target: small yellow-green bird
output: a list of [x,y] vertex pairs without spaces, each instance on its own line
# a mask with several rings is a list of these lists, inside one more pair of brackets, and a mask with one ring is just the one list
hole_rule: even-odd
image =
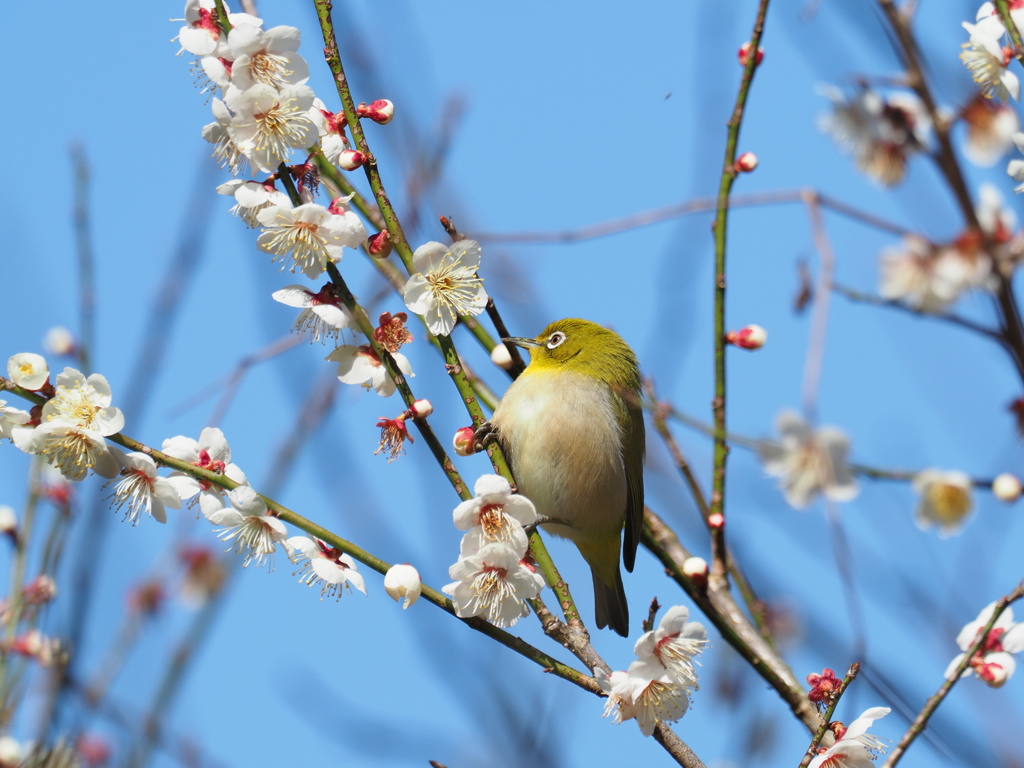
[[623,558],[627,571],[633,571],[644,509],[643,468],[645,449],[645,429],[640,403],[641,379],[635,354],[619,335],[587,319],[562,319],[547,326],[538,337],[503,339],[530,351],[531,361],[522,375],[512,383],[493,414],[490,426],[512,468],[519,492],[531,500],[545,521],[544,531],[571,540],[591,567],[595,594],[596,623],[599,628],[610,627],[620,635],[629,636],[628,608],[619,568],[622,529],[626,531]]

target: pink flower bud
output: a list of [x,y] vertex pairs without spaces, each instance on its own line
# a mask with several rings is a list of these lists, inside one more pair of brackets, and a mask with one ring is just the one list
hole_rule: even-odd
[[708,563],[703,558],[694,556],[686,559],[682,565],[682,573],[698,586],[706,586],[709,569]]
[[991,687],[998,688],[1002,686],[1008,678],[1009,674],[1004,666],[1000,664],[992,662],[986,662],[980,657],[972,662],[972,666],[978,677]]
[[992,484],[992,491],[996,498],[1007,503],[1013,503],[1021,496],[1024,491],[1024,487],[1019,479],[1015,476],[1009,473],[1003,473],[996,477]]
[[757,156],[752,152],[744,152],[735,160],[734,169],[737,173],[749,173],[756,169],[758,162]]
[[751,324],[738,331],[729,331],[726,335],[726,343],[736,346],[743,349],[754,350],[761,348],[765,343],[767,339],[767,333],[765,329],[760,326]]
[[415,418],[426,418],[431,415],[433,411],[433,407],[429,400],[423,399],[419,399],[414,402],[410,409],[411,415]]
[[343,170],[350,171],[354,170],[362,166],[367,160],[367,156],[363,153],[356,150],[349,149],[341,152],[339,156],[339,165]]
[[385,259],[390,255],[392,248],[389,231],[385,229],[367,238],[367,249],[371,256],[380,259]]
[[[751,48],[751,44],[749,40],[741,46],[738,52],[738,59],[741,66],[746,67],[748,62]],[[764,57],[764,50],[759,46],[756,53],[755,63],[755,67],[760,65]]]
[[368,118],[381,125],[385,125],[393,119],[394,115],[394,105],[390,100],[384,99],[374,100],[369,106],[362,102],[357,106],[356,111],[357,115],[362,118]]
[[725,524],[724,516],[720,513],[715,513],[708,516],[707,523],[708,527],[715,530],[723,528]]
[[475,436],[475,431],[473,427],[467,426],[457,430],[454,437],[453,442],[454,449],[457,455],[462,456],[468,456],[475,452],[473,447]]

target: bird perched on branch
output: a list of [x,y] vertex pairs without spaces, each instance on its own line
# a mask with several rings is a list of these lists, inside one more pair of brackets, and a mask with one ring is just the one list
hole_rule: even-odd
[[529,350],[531,359],[527,368],[508,389],[483,432],[485,441],[496,438],[511,466],[519,492],[534,503],[548,533],[571,540],[591,567],[595,594],[596,625],[600,628],[609,626],[621,636],[629,636],[628,608],[619,567],[620,547],[627,572],[633,570],[644,508],[643,473],[645,431],[640,402],[641,379],[635,354],[618,334],[585,319],[563,319],[549,325],[535,338],[509,338],[503,340]]

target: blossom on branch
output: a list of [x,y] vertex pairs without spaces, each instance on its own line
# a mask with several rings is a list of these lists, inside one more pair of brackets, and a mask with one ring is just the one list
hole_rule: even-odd
[[321,540],[302,536],[289,538],[287,544],[295,553],[294,560],[303,567],[299,570],[300,582],[312,586],[317,583],[321,583],[322,596],[333,596],[340,599],[345,588],[353,588],[366,595],[364,580],[357,570],[355,561],[347,554],[330,546]]
[[[1012,609],[1007,607],[1000,615],[993,627],[988,633],[978,651],[972,656],[969,665],[960,676],[965,677],[973,673],[990,687],[1000,688],[1015,671],[1016,661],[1011,654],[1024,651],[1024,624],[1014,622]],[[996,603],[992,602],[983,609],[977,618],[963,627],[956,640],[958,647],[963,651],[952,660],[946,669],[945,678],[951,679],[993,614]]]
[[847,727],[838,722],[832,722],[821,743],[823,746],[809,764],[809,768],[874,768],[874,758],[886,750],[886,742],[866,732],[873,722],[888,714],[892,710],[884,707],[875,707],[865,711]]
[[769,474],[780,477],[783,491],[788,503],[798,509],[804,508],[820,493],[833,502],[849,501],[856,497],[859,490],[846,457],[849,450],[849,441],[844,432],[832,427],[824,427],[812,432],[798,415],[791,411],[783,411],[775,422],[781,438],[778,443],[766,441],[759,445],[758,452],[765,469]]
[[277,26],[267,30],[252,24],[236,24],[227,36],[227,46],[231,63],[231,85],[242,92],[254,85],[261,84],[279,88],[289,85],[303,85],[309,78],[308,63],[297,53],[300,43],[300,33],[298,29],[288,26]]
[[651,736],[659,722],[670,723],[678,721],[690,707],[689,687],[678,683],[666,669],[651,659],[638,660],[631,664],[627,671],[615,671],[609,675],[599,668],[594,670],[594,676],[599,685],[608,696],[604,716],[611,716],[617,724],[634,718],[644,736]]
[[836,87],[824,86],[819,90],[833,102],[833,112],[820,120],[820,127],[843,148],[852,154],[859,169],[885,186],[892,186],[901,182],[905,175],[907,161],[910,155],[924,150],[931,128],[931,122],[925,109],[916,96],[908,93],[896,93],[885,96],[863,85],[848,99]]
[[963,51],[959,56],[986,98],[997,98],[1005,101],[1009,99],[1020,100],[1020,84],[1018,78],[1008,67],[1013,58],[1011,47],[1004,47],[1001,40],[1005,30],[998,18],[989,17],[974,25],[965,22],[961,25],[969,33],[969,41],[962,45]]
[[530,612],[528,600],[537,597],[544,585],[544,578],[521,560],[522,554],[508,542],[485,545],[475,554],[460,558],[449,570],[449,576],[457,581],[444,586],[442,591],[451,596],[456,613],[461,618],[478,616],[499,627],[511,627]]
[[255,216],[264,229],[257,239],[257,246],[262,250],[273,255],[272,261],[284,261],[289,258],[292,262],[290,269],[293,273],[298,267],[309,279],[317,279],[325,269],[328,262],[336,263],[340,261],[345,247],[358,248],[367,235],[360,218],[350,211],[340,208],[341,213],[335,213],[315,203],[306,203],[295,208],[278,206],[272,206],[261,211]]
[[47,363],[42,356],[32,353],[17,353],[9,358],[7,365],[8,376],[15,385],[31,391],[41,390],[46,384],[49,378],[49,371]]
[[707,644],[707,631],[701,623],[688,621],[689,611],[685,606],[676,606],[669,609],[662,618],[657,629],[643,634],[635,644],[634,651],[638,659],[658,664],[667,671],[675,683],[681,686],[697,689],[697,674],[694,668],[695,658],[703,651]]
[[337,341],[341,330],[349,326],[352,318],[339,299],[332,283],[327,282],[323,285],[319,291],[315,292],[297,284],[288,286],[273,293],[271,298],[285,305],[302,309],[292,326],[292,332],[301,336],[308,334],[311,342],[320,341],[324,344],[329,337]]
[[[231,449],[222,431],[214,426],[203,429],[198,441],[182,436],[167,439],[163,441],[161,451],[173,458],[189,463],[196,467],[225,477],[241,485],[246,485],[248,481],[243,471],[231,461]],[[188,500],[190,505],[197,496],[202,513],[210,520],[211,515],[223,509],[227,492],[222,487],[206,480],[202,480],[184,472],[176,471],[170,474],[167,479],[182,500]]]
[[988,99],[980,94],[963,108],[960,115],[968,131],[964,148],[964,153],[971,162],[982,167],[992,167],[1014,146],[1013,135],[1020,131],[1020,120],[1015,109],[1005,104]]
[[233,179],[216,187],[217,193],[234,197],[236,204],[228,211],[233,215],[239,217],[248,227],[253,228],[259,226],[258,213],[264,209],[276,206],[290,208],[291,204],[287,195],[276,189],[272,180],[261,181]]
[[244,555],[243,568],[252,562],[261,567],[265,559],[273,570],[273,555],[278,545],[286,542],[287,530],[283,522],[270,513],[264,501],[249,485],[242,485],[229,492],[228,497],[230,505],[207,516],[212,524],[223,526],[218,535],[225,542],[234,542],[232,547],[236,553]]
[[224,103],[231,112],[230,134],[236,148],[264,173],[272,173],[280,163],[287,161],[295,150],[305,150],[315,143],[318,131],[308,115],[314,99],[313,90],[304,85],[287,85],[278,90],[272,86],[258,83],[243,91],[231,90],[226,94]]
[[457,529],[467,531],[459,547],[462,557],[475,553],[488,544],[508,543],[523,557],[529,544],[523,528],[537,521],[536,507],[526,497],[513,493],[509,482],[499,475],[489,474],[480,477],[474,485],[474,498],[460,503],[453,512],[453,521]]
[[116,484],[112,495],[114,507],[118,509],[127,506],[125,518],[130,519],[133,525],[137,525],[140,516],[143,511],[160,523],[166,523],[166,506],[177,510],[181,505],[181,500],[173,484],[158,475],[156,463],[149,455],[139,452],[130,452],[121,457],[122,468],[120,472],[121,478]]
[[414,273],[407,282],[404,295],[406,305],[412,312],[423,316],[430,332],[436,335],[449,335],[460,316],[474,316],[480,314],[486,306],[488,299],[482,279],[477,276],[482,251],[478,242],[470,240],[461,240],[449,246],[436,242],[429,242],[417,248],[414,254],[412,269]]
[[[327,356],[326,360],[338,363],[337,378],[344,384],[360,384],[367,388],[371,387],[381,396],[388,397],[395,393],[396,387],[379,357],[370,345],[362,345],[357,347],[350,345],[339,346]],[[411,365],[405,356],[397,352],[391,355],[399,372],[407,376],[413,376]]]
[[972,491],[973,484],[969,476],[959,471],[946,471],[935,469],[927,469],[918,473],[913,480],[913,489],[921,496],[916,512],[915,521],[920,530],[926,530],[934,525],[938,525],[940,537],[945,538],[959,533],[960,529],[973,508]]
[[417,601],[421,594],[422,586],[418,571],[410,563],[393,565],[384,576],[384,588],[388,595],[396,601],[403,601],[403,611]]

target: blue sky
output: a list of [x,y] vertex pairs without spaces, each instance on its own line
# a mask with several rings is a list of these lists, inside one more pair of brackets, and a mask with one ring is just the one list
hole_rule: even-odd
[[[293,312],[269,297],[292,279],[255,248],[255,235],[227,214],[230,202],[212,191],[223,179],[198,131],[211,117],[174,42],[180,7],[143,4],[102,15],[76,4],[45,24],[26,5],[9,8],[8,57],[24,69],[7,83],[14,115],[0,130],[18,159],[0,195],[7,217],[0,355],[41,350],[42,335],[54,323],[79,328],[69,145],[83,145],[91,166],[90,205],[98,296],[95,366],[126,399],[140,354],[161,349],[160,367],[140,380],[125,432],[154,446],[177,433],[195,437],[213,415],[223,383],[241,360],[287,335]],[[628,12],[610,3],[516,4],[335,3],[342,52],[357,101],[388,97],[398,105],[394,122],[366,129],[386,184],[415,243],[445,239],[435,217],[445,213],[471,234],[567,230],[715,193],[739,72],[734,53],[748,35],[756,6],[655,2]],[[165,726],[223,765],[471,765],[668,763],[660,748],[630,724],[601,720],[602,704],[466,630],[428,604],[400,612],[368,571],[368,598],[353,593],[335,604],[300,586],[282,557],[275,572],[241,571],[190,668]],[[875,732],[896,741],[907,726],[893,693],[916,709],[938,686],[960,627],[1021,579],[1019,511],[978,493],[976,516],[960,536],[947,540],[916,530],[909,486],[864,481],[859,499],[840,508],[860,608],[852,609],[842,588],[824,510],[792,511],[749,453],[737,448],[729,463],[730,540],[762,596],[792,613],[799,630],[786,653],[797,675],[847,667],[859,639],[867,644],[866,673],[840,708],[840,720],[876,704],[895,708]],[[1020,469],[1021,445],[1004,407],[1022,388],[1000,348],[956,328],[832,297],[819,402],[820,420],[849,432],[856,462],[890,468],[952,467],[982,478]],[[484,243],[482,274],[514,335],[534,335],[554,318],[580,316],[612,326],[632,344],[664,400],[707,420],[712,389],[711,217],[700,214],[586,242],[532,245]],[[914,160],[904,185],[886,192],[862,176],[816,127],[827,105],[816,84],[898,74],[899,66],[873,8],[825,2],[809,19],[795,3],[773,6],[739,148],[759,155],[759,170],[737,181],[736,194],[812,188],[940,239],[954,236],[960,225],[953,200],[925,159]],[[337,384],[333,407],[303,443],[277,500],[390,561],[415,563],[427,583],[443,586],[460,538],[449,520],[457,499],[418,441],[393,465],[374,455],[377,418],[398,415],[400,403]],[[758,322],[770,331],[764,350],[729,354],[729,427],[748,436],[769,436],[777,411],[798,406],[810,323],[791,309],[800,259],[819,268],[805,210],[791,203],[735,210],[730,220],[728,325]],[[794,765],[808,739],[779,702],[713,632],[694,706],[677,729],[709,765]],[[219,425],[257,490],[270,483],[279,445],[292,433],[299,409],[332,373],[323,348],[304,344],[248,369]],[[123,613],[125,591],[183,539],[219,546],[206,522],[182,512],[164,528],[147,519],[135,529],[107,513],[103,546],[90,558],[97,594],[82,651],[86,669],[102,655]],[[966,680],[936,717],[944,742],[921,743],[902,761],[909,766],[961,765],[968,754],[987,764],[1020,750],[1008,737],[1024,703],[1019,679],[997,692]],[[917,26],[941,102],[963,104],[975,87],[957,58],[970,3],[923,7]],[[172,602],[141,638],[112,694],[131,713],[143,712],[192,613]],[[647,500],[698,554],[709,550],[692,505],[661,444],[648,441]],[[840,282],[868,292],[876,288],[878,252],[895,238],[826,212]],[[443,437],[469,422],[433,351],[411,346],[415,393],[435,403],[434,428]],[[261,3],[266,24],[299,26],[314,90],[335,108],[311,2]],[[687,602],[643,552],[625,587],[636,616],[655,594],[664,605]],[[346,279],[373,314],[404,308],[354,251],[341,262]],[[585,566],[572,548],[555,541],[551,550],[588,616],[592,613]],[[0,462],[4,504],[22,504],[28,460],[8,445]],[[437,176],[414,208],[406,186],[413,165],[436,155],[442,134],[450,138]],[[706,485],[710,476],[710,443],[680,426],[676,436]],[[634,643],[602,631],[594,642],[614,668],[628,665]],[[507,382],[458,330],[459,348],[499,392]],[[992,322],[988,297],[972,294],[956,306],[966,316]],[[1012,185],[999,167],[969,172],[972,187],[989,180],[1009,195]],[[154,307],[170,284],[184,291],[174,315]],[[532,619],[515,630],[553,653]],[[468,479],[488,470],[482,456],[457,464]],[[76,519],[64,579],[87,519]],[[174,260],[183,242],[196,244],[186,268]],[[69,607],[58,600],[49,620],[58,628]],[[118,728],[98,717],[92,727],[114,737]]]

